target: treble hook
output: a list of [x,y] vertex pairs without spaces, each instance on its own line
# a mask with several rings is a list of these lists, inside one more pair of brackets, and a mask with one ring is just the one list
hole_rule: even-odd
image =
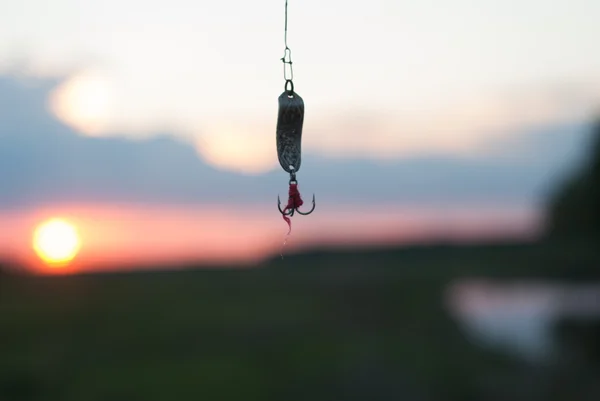
[[280,212],[282,215],[292,217],[296,212],[299,214],[304,215],[308,215],[312,213],[315,209],[316,205],[315,196],[313,193],[312,204],[312,206],[311,210],[307,212],[303,212],[301,211],[297,208],[291,208],[286,207],[286,208],[282,210],[281,207],[281,203],[279,195],[278,196],[278,208]]
[[303,212],[298,209],[303,203],[297,188],[297,183],[295,171],[294,172],[293,167],[290,175],[290,179],[289,183],[290,187],[290,191],[288,203],[286,207],[282,211],[281,204],[281,200],[278,194],[278,208],[280,212],[283,216],[287,216],[292,217],[296,213],[303,215],[309,215],[314,211],[316,206],[315,195],[313,194],[312,202],[312,206],[311,210],[307,212]]

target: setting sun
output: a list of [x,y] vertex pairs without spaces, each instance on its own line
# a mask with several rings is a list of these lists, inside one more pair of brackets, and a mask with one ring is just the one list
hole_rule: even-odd
[[68,264],[78,253],[81,245],[81,240],[75,227],[67,221],[60,219],[52,219],[39,225],[35,230],[33,238],[33,247],[37,255],[47,264],[51,266],[63,266]]

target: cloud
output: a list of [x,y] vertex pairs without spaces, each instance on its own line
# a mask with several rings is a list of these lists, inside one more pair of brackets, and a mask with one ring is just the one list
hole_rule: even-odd
[[350,109],[325,116],[319,115],[306,122],[307,132],[312,130],[313,134],[306,138],[307,149],[324,154],[337,154],[349,156],[363,154],[381,157],[395,158],[401,156],[425,154],[432,152],[458,156],[489,151],[489,143],[505,137],[507,133],[533,131],[549,127],[564,126],[588,120],[600,102],[600,85],[598,80],[584,79],[579,81],[517,87],[511,90],[482,92],[476,96],[462,96],[457,94],[452,101],[409,109],[399,106],[386,110],[354,110]]
[[[288,178],[283,171],[276,169],[261,175],[245,175],[214,168],[199,156],[193,145],[176,139],[167,133],[140,140],[112,137],[100,138],[83,136],[56,119],[48,109],[48,97],[60,82],[55,80],[26,80],[5,76],[0,78],[0,209],[32,207],[50,203],[93,202],[130,202],[150,204],[218,204],[241,208],[248,204],[272,205],[277,192],[285,193]],[[516,132],[512,141],[494,143],[495,152],[485,158],[450,156],[433,151],[427,156],[415,156],[383,160],[325,156],[306,151],[299,179],[301,188],[306,198],[314,191],[321,207],[332,208],[355,204],[371,205],[382,204],[427,204],[441,206],[476,204],[519,205],[536,203],[542,199],[545,189],[567,165],[580,156],[587,133],[585,124],[563,124],[538,129],[534,132]]]
[[[516,131],[520,135],[547,129],[553,130],[580,124],[588,120],[600,102],[600,86],[592,79],[516,87],[510,90],[482,92],[476,96],[457,96],[450,102],[429,103],[425,105],[391,105],[386,108],[369,106],[367,100],[360,106],[319,107],[306,97],[306,117],[304,127],[303,147],[306,151],[326,157],[336,156],[350,158],[394,159],[433,154],[457,158],[471,157],[475,155],[493,155],[495,144]],[[257,114],[211,116],[211,122],[200,124],[202,145],[197,147],[201,155],[215,165],[225,168],[262,172],[278,164],[272,150],[272,136],[264,134],[273,131],[275,120],[267,118],[261,110]]]
[[[564,79],[542,84],[504,86],[504,91],[487,89],[464,94],[447,94],[435,101],[421,102],[416,101],[391,102],[385,107],[366,98],[352,105],[343,102],[333,106],[326,104],[310,91],[306,94],[307,114],[303,146],[306,151],[325,156],[366,157],[378,159],[389,159],[434,153],[461,158],[490,151],[490,145],[510,132],[533,130],[550,126],[562,126],[586,120],[600,101],[600,82],[595,75],[577,79]],[[264,95],[266,88],[257,95],[227,95],[230,104],[218,111],[206,104],[225,95],[195,91],[197,97],[183,98],[179,93],[171,93],[175,81],[158,87],[160,80],[136,85],[122,77],[118,79],[109,70],[85,68],[72,73],[53,90],[51,104],[53,113],[62,121],[78,132],[93,136],[134,138],[138,139],[155,135],[158,127],[190,141],[205,161],[220,168],[251,173],[263,173],[278,165],[273,153],[272,136],[276,119],[276,91],[272,98]],[[125,87],[139,98],[129,98],[124,94]]]

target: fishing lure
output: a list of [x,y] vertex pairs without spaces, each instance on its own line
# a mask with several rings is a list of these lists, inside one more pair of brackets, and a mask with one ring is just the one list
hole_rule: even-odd
[[311,214],[316,206],[314,193],[312,201],[312,209],[305,213],[297,209],[304,204],[298,189],[298,182],[296,177],[301,165],[301,142],[305,108],[303,99],[294,91],[291,51],[287,44],[287,17],[288,1],[286,0],[285,7],[285,48],[284,55],[281,59],[283,63],[285,84],[284,91],[278,98],[279,108],[276,133],[276,144],[279,163],[284,170],[290,174],[288,203],[284,209],[281,208],[281,201],[278,195],[278,209],[287,223],[291,232],[291,217],[296,213],[303,215]]

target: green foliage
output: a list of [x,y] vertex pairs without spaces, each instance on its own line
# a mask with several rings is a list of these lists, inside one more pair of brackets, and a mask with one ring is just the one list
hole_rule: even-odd
[[[0,293],[0,401],[35,400],[95,401],[118,400],[294,400],[484,400],[497,392],[486,387],[491,379],[507,378],[506,388],[515,389],[514,378],[525,374],[522,365],[508,356],[482,349],[470,342],[448,313],[443,299],[448,284],[461,277],[480,276],[507,278],[561,277],[561,266],[576,264],[582,273],[596,270],[600,260],[583,245],[508,244],[492,246],[434,247],[399,250],[318,252],[276,259],[262,268],[243,270],[206,270],[61,277],[14,277]],[[512,393],[494,400],[520,400]]]

